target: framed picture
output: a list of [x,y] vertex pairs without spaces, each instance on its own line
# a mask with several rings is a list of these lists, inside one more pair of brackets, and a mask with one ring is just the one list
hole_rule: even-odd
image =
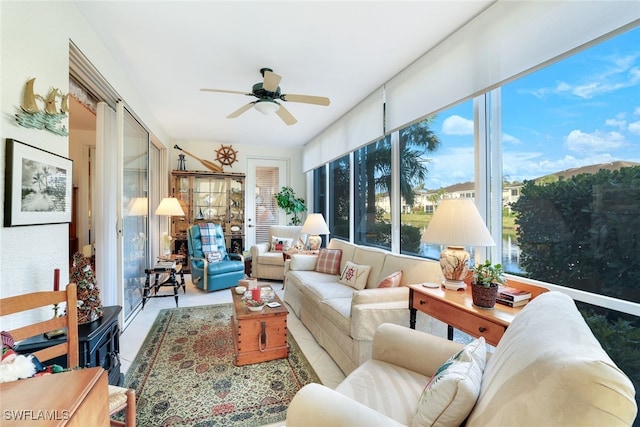
[[72,206],[72,160],[37,148],[13,139],[7,139],[6,146],[4,223],[5,227],[29,225],[71,222]]

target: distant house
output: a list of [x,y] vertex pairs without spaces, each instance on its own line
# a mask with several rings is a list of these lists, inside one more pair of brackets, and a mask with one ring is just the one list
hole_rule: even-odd
[[[473,182],[464,182],[441,188],[437,190],[418,189],[414,191],[415,202],[413,206],[408,205],[402,201],[402,213],[409,213],[413,211],[422,211],[428,213],[433,213],[437,205],[439,200],[455,198],[469,198],[473,199],[475,196],[475,186]],[[569,169],[532,179],[538,184],[542,185],[546,183],[556,182],[561,179],[568,179],[583,174],[594,174],[603,169],[608,170],[617,170],[626,167],[640,166],[640,163],[625,161],[618,161],[608,163],[598,164]],[[502,194],[503,208],[508,208],[510,205],[518,200],[523,184],[518,182],[504,184]],[[390,198],[387,192],[379,194],[377,200],[378,206],[388,213],[390,212]]]

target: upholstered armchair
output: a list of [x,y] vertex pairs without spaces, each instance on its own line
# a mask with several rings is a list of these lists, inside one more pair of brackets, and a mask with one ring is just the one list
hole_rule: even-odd
[[213,291],[232,287],[237,285],[238,281],[244,278],[244,257],[239,254],[227,254],[225,240],[222,228],[219,224],[204,223],[188,227],[187,233],[188,249],[189,254],[192,280],[195,286],[206,291]]
[[252,259],[252,277],[260,279],[284,280],[284,260],[282,252],[291,248],[288,247],[276,250],[274,242],[285,241],[289,242],[289,245],[294,246],[299,243],[300,238],[304,244],[305,235],[301,235],[302,226],[274,226],[270,226],[269,235],[269,241],[256,244],[250,247],[250,252]]

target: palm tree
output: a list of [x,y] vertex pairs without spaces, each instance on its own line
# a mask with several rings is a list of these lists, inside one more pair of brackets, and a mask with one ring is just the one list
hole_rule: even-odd
[[[360,210],[359,218],[365,218],[367,229],[376,222],[376,207],[375,200],[376,190],[390,194],[391,184],[391,137],[386,137],[357,151],[354,162],[355,172],[355,207]],[[415,202],[414,187],[425,181],[428,172],[427,163],[424,157],[425,153],[436,151],[442,142],[430,127],[435,116],[432,116],[400,130],[400,192],[402,197],[408,205],[413,206]]]

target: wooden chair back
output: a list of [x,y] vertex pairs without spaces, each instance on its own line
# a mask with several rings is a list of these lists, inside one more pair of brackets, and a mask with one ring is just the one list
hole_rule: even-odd
[[52,316],[47,320],[14,329],[8,331],[16,342],[62,328],[66,328],[66,342],[32,353],[43,362],[59,356],[67,355],[67,368],[79,367],[77,303],[76,283],[71,283],[62,291],[43,291],[9,297],[0,299],[0,317],[66,302],[66,315],[55,318]]

